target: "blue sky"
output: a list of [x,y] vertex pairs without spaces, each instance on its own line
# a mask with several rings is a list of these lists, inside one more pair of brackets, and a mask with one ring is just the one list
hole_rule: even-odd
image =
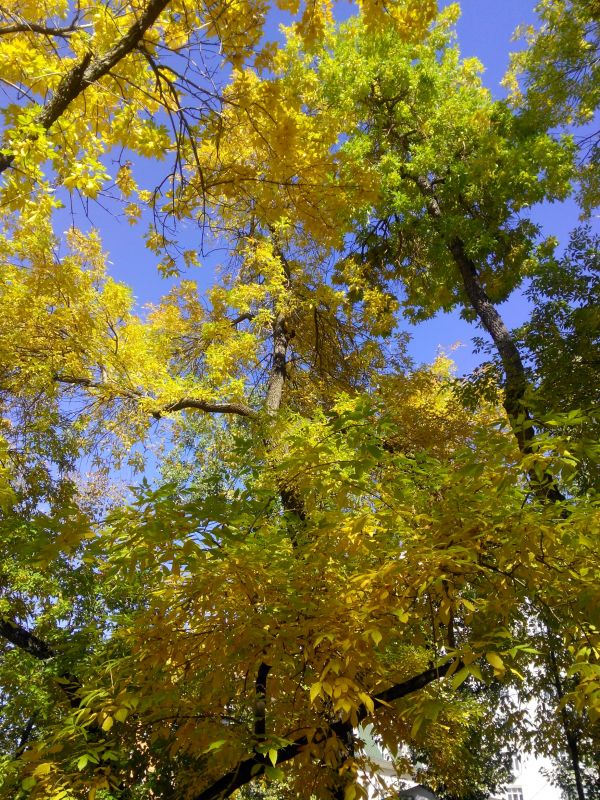
[[535,22],[532,0],[481,0],[464,0],[460,3],[462,12],[457,28],[458,37],[464,57],[478,57],[485,67],[484,81],[497,98],[504,95],[500,82],[508,66],[510,51],[518,48],[520,44],[511,41],[515,30],[519,24],[530,24]]
[[[518,25],[535,22],[533,0],[462,0],[462,17],[458,24],[458,39],[464,57],[477,56],[484,66],[483,81],[496,97],[502,97],[505,93],[500,83],[508,65],[510,51],[521,46],[512,40],[513,34]],[[97,207],[91,209],[92,223],[101,230],[105,247],[109,254],[112,275],[132,286],[139,305],[158,300],[168,289],[169,283],[161,279],[155,268],[156,258],[144,248],[142,240],[143,224],[132,227],[124,220],[120,221]],[[462,345],[452,352],[460,373],[471,371],[481,359],[472,353],[471,338],[481,332],[454,313],[441,315],[412,329],[413,337],[409,352],[417,362],[432,361],[439,348],[448,350],[459,341]],[[535,210],[535,221],[541,224],[546,235],[555,235],[562,244],[566,243],[569,232],[577,223],[578,210],[573,202],[548,205]],[[527,305],[520,295],[516,294],[500,308],[509,327],[518,324],[527,317]],[[189,275],[203,287],[210,286],[215,266],[227,255],[216,253],[206,259],[204,265]],[[200,247],[200,232],[190,222],[185,234],[186,246]],[[78,212],[75,219],[76,224],[86,227],[82,214]],[[151,178],[147,188],[153,188]]]

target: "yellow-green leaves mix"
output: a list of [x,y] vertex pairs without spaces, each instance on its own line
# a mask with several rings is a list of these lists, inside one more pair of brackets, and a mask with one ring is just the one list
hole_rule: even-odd
[[[359,2],[355,16],[339,25],[330,2],[277,4],[291,19],[284,45],[265,41],[265,24],[273,10],[261,1],[14,2],[0,9],[0,73],[6,92],[0,160],[0,692],[0,799],[60,800],[222,800],[251,783],[262,794],[354,800],[379,776],[365,739],[366,726],[406,772],[413,756],[426,766],[419,779],[451,796],[490,789],[507,775],[498,756],[511,730],[516,740],[559,759],[577,742],[580,792],[592,781],[600,715],[600,604],[597,361],[597,242],[580,230],[564,258],[528,218],[529,206],[567,198],[580,174],[572,138],[556,136],[545,109],[548,71],[574,57],[573,41],[591,47],[595,13],[584,3],[540,3],[542,25],[513,69],[528,76],[527,91],[496,102],[481,83],[479,61],[461,58],[453,33],[457,6],[438,12],[433,1]],[[457,308],[492,338],[492,361],[467,379],[457,379],[448,356],[417,366],[407,356],[402,316],[418,321]],[[106,210],[137,231],[170,285],[153,305],[136,302],[144,274],[128,287],[111,264],[102,228]],[[508,331],[497,307],[525,282],[537,308],[522,330]],[[595,102],[586,69],[562,90],[560,105],[582,123]],[[200,231],[226,254],[208,289],[202,290]],[[543,725],[530,731],[517,704],[537,698]],[[75,209],[83,208],[96,227],[77,228]]]

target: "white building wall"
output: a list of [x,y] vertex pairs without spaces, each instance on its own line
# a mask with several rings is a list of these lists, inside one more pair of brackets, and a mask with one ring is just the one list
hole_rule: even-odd
[[560,790],[551,785],[543,773],[542,769],[549,769],[550,761],[531,755],[523,754],[520,758],[520,765],[513,762],[514,781],[507,786],[505,793],[497,795],[498,800],[562,800]]

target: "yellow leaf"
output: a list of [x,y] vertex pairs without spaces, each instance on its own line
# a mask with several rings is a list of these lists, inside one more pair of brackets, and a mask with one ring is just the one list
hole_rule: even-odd
[[470,673],[469,669],[466,667],[464,667],[456,673],[453,678],[452,683],[452,688],[455,690],[466,680]]
[[504,672],[505,670],[504,662],[498,653],[492,652],[486,652],[486,659],[494,669],[500,672]]
[[321,682],[315,682],[310,688],[310,699],[313,703],[316,697],[320,695],[322,688]]
[[363,692],[358,693],[359,698],[366,708],[369,713],[373,713],[374,709],[374,702],[372,698],[367,694]]
[[371,629],[367,631],[367,634],[370,635],[373,641],[376,646],[380,643],[382,639],[382,635],[380,631],[376,629]]
[[344,800],[353,800],[356,796],[356,788],[355,784],[350,784],[345,787],[344,792]]

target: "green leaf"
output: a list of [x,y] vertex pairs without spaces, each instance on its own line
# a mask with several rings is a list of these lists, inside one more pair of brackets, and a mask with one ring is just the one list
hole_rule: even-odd
[[203,752],[206,753],[219,749],[225,744],[226,740],[218,740],[211,742],[208,746]]
[[124,722],[127,718],[130,712],[128,708],[121,707],[116,710],[113,715],[116,720],[120,722]]
[[265,766],[265,773],[268,778],[272,780],[282,780],[284,777],[284,773],[280,768],[272,766]]

